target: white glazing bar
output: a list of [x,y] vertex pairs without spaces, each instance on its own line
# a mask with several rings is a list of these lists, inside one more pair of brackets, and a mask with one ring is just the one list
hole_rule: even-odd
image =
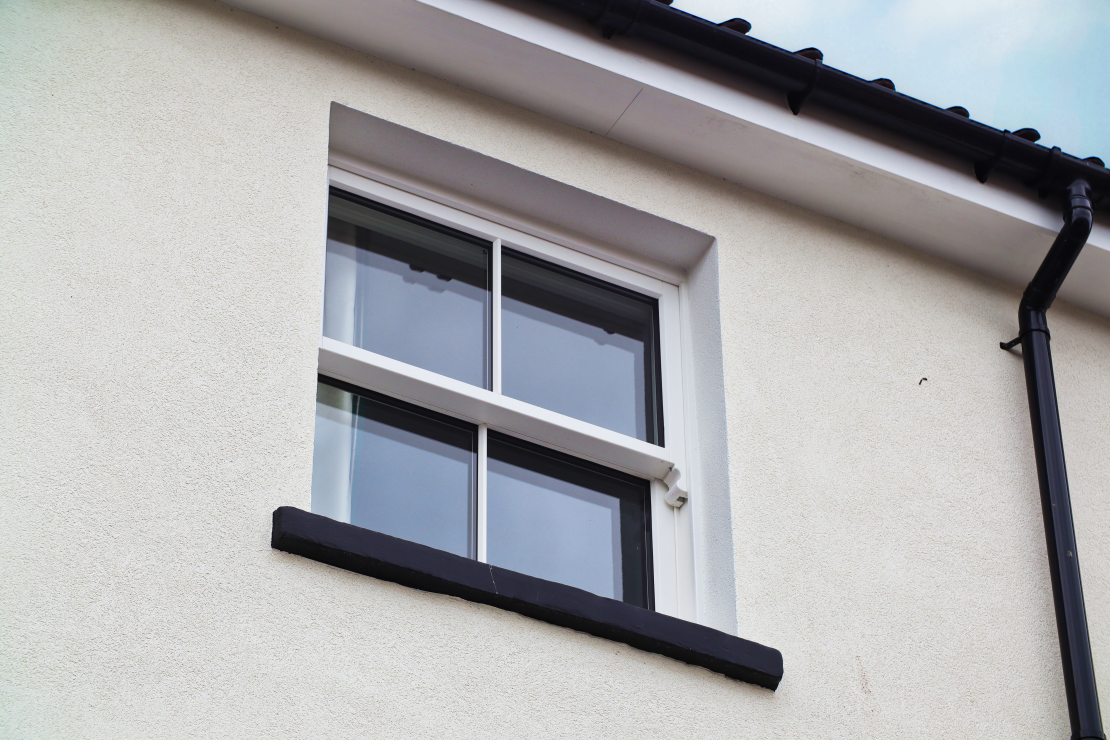
[[477,547],[477,560],[483,563],[487,561],[487,539],[486,535],[487,527],[487,437],[487,425],[481,423],[478,427],[477,495],[477,529],[476,533]]
[[498,394],[502,393],[501,372],[501,240],[497,239],[493,241],[492,268],[492,368],[493,392]]

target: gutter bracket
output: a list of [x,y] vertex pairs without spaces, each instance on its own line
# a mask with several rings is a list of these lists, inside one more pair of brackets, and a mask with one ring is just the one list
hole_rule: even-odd
[[652,0],[608,0],[602,12],[593,20],[594,24],[600,27],[603,38],[609,40],[614,35],[631,35],[634,28],[639,20],[643,7]]
[[788,92],[787,97],[788,104],[792,112],[795,116],[799,115],[804,104],[816,89],[823,64],[820,59],[815,59],[812,74],[809,81],[805,87],[800,90]]
[[1044,168],[1035,180],[1027,184],[1036,188],[1040,199],[1046,199],[1052,190],[1053,176],[1058,166],[1062,152],[1061,147],[1052,147],[1048,159]]
[[981,183],[986,183],[992,170],[1001,160],[1007,145],[1012,135],[1009,130],[1005,130],[1002,135],[1002,138],[998,149],[995,155],[989,159],[974,161],[974,169],[977,180]]

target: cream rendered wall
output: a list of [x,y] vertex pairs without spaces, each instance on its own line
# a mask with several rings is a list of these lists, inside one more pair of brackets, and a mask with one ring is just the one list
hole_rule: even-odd
[[[1067,724],[1020,360],[996,348],[1014,333],[1018,291],[797,208],[432,79],[322,42],[212,2],[8,2],[0,7],[2,137],[0,219],[0,409],[0,737],[729,737],[1068,737]],[[670,660],[496,610],[375,581],[270,550],[269,515],[280,504],[308,507],[330,104],[333,100],[718,236],[739,634],[783,650],[787,673],[776,694]],[[1110,322],[1060,305],[1052,314],[1057,374],[1097,670],[1110,682],[1110,428]]]

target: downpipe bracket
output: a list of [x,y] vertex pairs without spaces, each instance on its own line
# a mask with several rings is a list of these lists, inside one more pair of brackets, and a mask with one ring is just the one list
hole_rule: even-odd
[[1044,334],[1046,338],[1051,339],[1051,335],[1046,323],[1042,322],[1040,325],[1032,326],[1020,331],[1017,337],[1007,342],[1000,342],[1000,349],[1007,351],[1011,351],[1015,347],[1021,344],[1024,337],[1031,332],[1040,332]]

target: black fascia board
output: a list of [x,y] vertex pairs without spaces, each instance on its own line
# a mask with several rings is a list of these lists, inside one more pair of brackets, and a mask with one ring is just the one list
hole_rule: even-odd
[[818,104],[969,161],[982,182],[992,173],[1004,173],[1037,190],[1040,195],[1057,194],[1078,178],[1089,182],[1097,209],[1110,210],[1110,169],[997,129],[818,62],[684,12],[656,0],[538,0],[597,25],[604,36],[621,35],[641,38],[788,94],[804,94],[805,106]]
[[700,625],[597,595],[583,590],[515,572],[290,507],[280,507],[273,512],[272,548],[364,575],[426,591],[448,595],[491,606],[628,645],[649,652],[659,654],[772,690],[778,687],[784,668],[780,651]]

